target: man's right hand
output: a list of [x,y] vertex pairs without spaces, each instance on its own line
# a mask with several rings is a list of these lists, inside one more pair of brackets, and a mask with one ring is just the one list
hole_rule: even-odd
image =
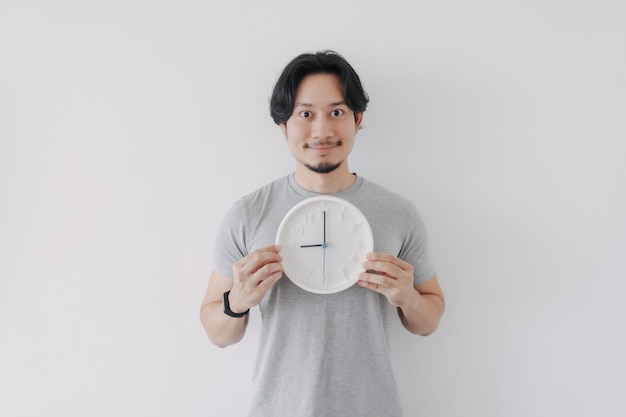
[[221,274],[214,270],[212,271],[207,290],[202,303],[200,314],[202,323],[210,340],[219,347],[225,347],[236,343],[242,339],[245,333],[249,317],[248,315],[241,318],[233,318],[223,313],[222,297],[225,291],[229,291],[229,305],[231,310],[236,313],[244,312],[260,303],[266,293],[283,275],[280,251],[280,246],[272,245],[252,252],[233,265],[233,278]]
[[273,245],[253,251],[236,263],[233,267],[233,286],[229,295],[229,301],[230,307],[233,312],[243,312],[259,304],[267,292],[283,275],[282,262],[282,257],[279,253],[282,248],[278,245]]

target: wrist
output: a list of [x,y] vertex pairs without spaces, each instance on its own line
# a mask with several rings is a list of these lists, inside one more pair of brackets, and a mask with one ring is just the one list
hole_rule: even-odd
[[230,295],[230,291],[226,291],[223,295],[223,310],[225,314],[231,317],[238,318],[247,316],[249,313],[249,309],[242,311],[237,310],[236,306],[234,310],[231,308],[229,296]]
[[404,295],[402,302],[398,306],[401,310],[406,311],[414,308],[420,301],[421,294],[413,287],[409,288]]

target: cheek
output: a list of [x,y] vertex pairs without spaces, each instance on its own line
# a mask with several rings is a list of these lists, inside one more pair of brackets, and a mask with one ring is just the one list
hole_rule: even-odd
[[292,154],[299,153],[303,145],[303,140],[296,136],[295,135],[294,131],[290,130],[288,136],[287,134],[286,139],[288,147]]
[[293,123],[287,125],[283,131],[283,132],[290,142],[299,140],[307,138],[308,134],[307,126],[303,124]]
[[353,142],[356,136],[356,132],[355,127],[354,125],[348,125],[346,126],[342,126],[340,133],[341,137],[345,140],[343,141]]

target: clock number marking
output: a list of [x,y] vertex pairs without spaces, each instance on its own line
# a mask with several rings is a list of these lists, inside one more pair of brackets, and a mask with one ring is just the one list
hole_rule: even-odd
[[345,220],[346,207],[344,206],[343,205],[339,214],[339,218],[341,222],[344,222]]
[[304,233],[304,227],[302,225],[298,225],[294,227],[293,231],[295,235],[303,235]]
[[349,279],[348,278],[347,272],[347,268],[345,267],[341,267],[339,270],[339,276],[345,280]]
[[358,220],[354,222],[351,222],[349,225],[349,232],[353,232],[354,231],[362,224],[363,224],[362,220]]

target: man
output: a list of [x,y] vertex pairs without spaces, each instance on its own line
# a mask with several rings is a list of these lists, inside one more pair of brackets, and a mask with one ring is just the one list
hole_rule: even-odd
[[[300,55],[288,64],[275,85],[270,104],[271,115],[280,128],[296,161],[295,171],[242,198],[229,209],[217,237],[215,264],[201,310],[201,320],[211,341],[218,346],[225,347],[242,339],[246,330],[249,308],[259,305],[263,322],[254,378],[254,392],[249,416],[285,417],[356,416],[394,417],[402,414],[390,363],[387,339],[389,310],[395,310],[405,328],[415,334],[428,335],[436,329],[444,309],[444,298],[428,253],[426,233],[422,220],[412,203],[351,172],[348,167],[348,156],[354,144],[368,101],[358,76],[348,62],[337,53],[326,51]],[[273,244],[279,224],[289,209],[300,201],[319,194],[330,194],[349,200],[364,213],[373,231],[375,252],[368,254],[357,284],[341,292],[323,295],[310,293],[296,286],[283,273],[279,246]]]

